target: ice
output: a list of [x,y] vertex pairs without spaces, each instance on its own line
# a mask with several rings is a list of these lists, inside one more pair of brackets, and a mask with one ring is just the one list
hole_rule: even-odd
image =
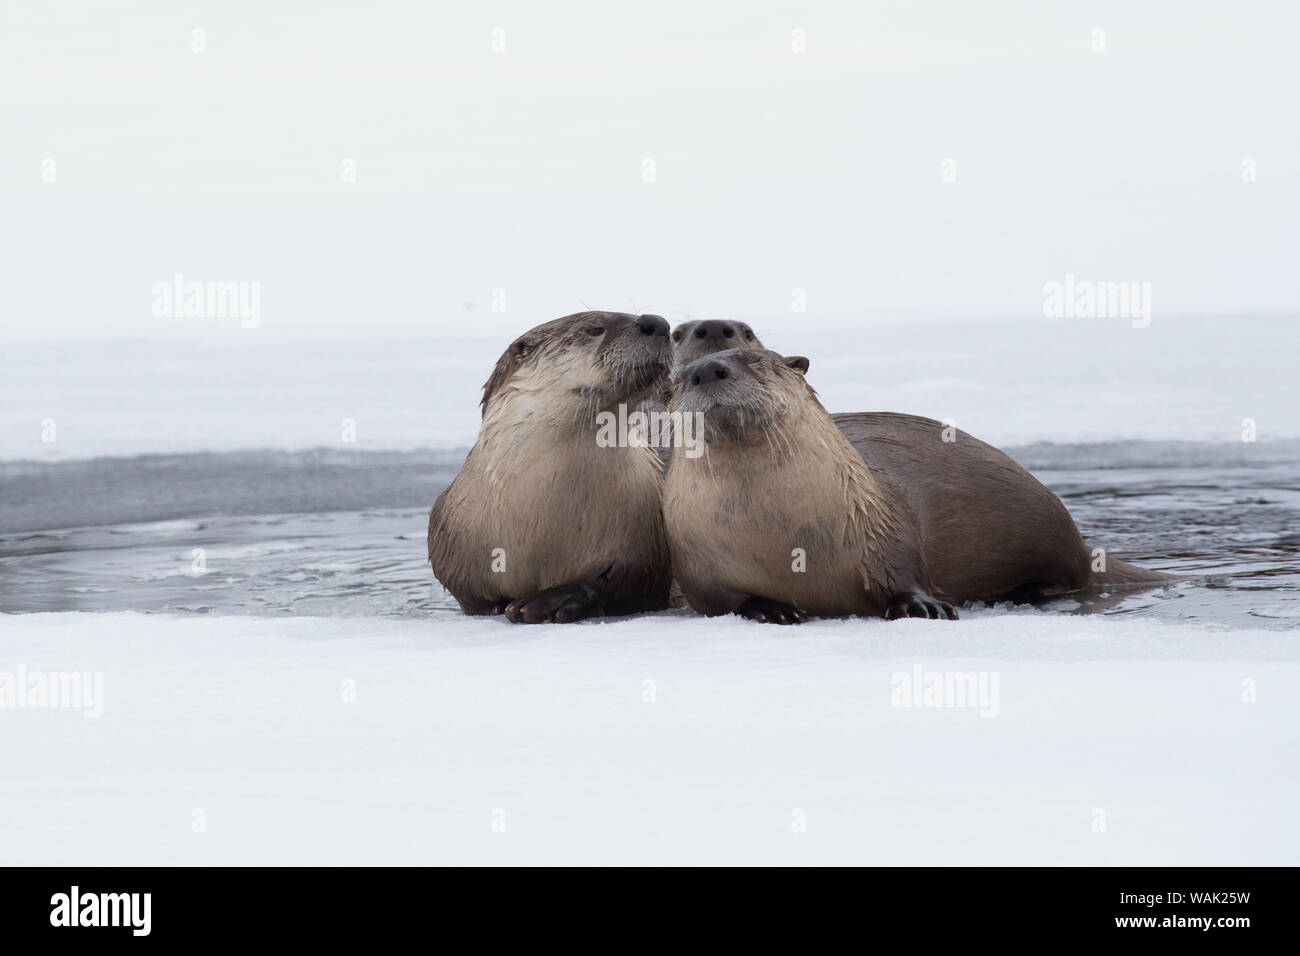
[[[566,626],[513,627],[500,619],[379,620],[56,613],[0,617],[0,671],[103,671],[103,717],[87,720],[76,710],[0,709],[0,847],[10,864],[465,863],[1288,864],[1300,863],[1300,776],[1294,756],[1300,713],[1300,655],[1287,634],[995,610],[951,622],[822,621],[788,629],[679,612]],[[996,717],[972,707],[895,707],[893,675],[923,673],[997,675]]]

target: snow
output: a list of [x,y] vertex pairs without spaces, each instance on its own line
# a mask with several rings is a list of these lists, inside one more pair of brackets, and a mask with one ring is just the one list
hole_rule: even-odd
[[[378,620],[55,613],[0,617],[0,672],[103,671],[103,716],[94,720],[73,709],[0,709],[0,857],[8,864],[763,864],[1295,864],[1300,861],[1298,733],[1300,714],[1300,654],[1286,633],[993,610],[952,622],[821,621],[788,629],[679,612],[566,626],[515,627],[497,619]],[[895,674],[911,674],[971,672],[997,684],[996,716],[972,707],[897,707]]]

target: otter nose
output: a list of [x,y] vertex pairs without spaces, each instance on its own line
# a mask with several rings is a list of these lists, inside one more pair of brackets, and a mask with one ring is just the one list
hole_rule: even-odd
[[736,336],[737,332],[736,326],[729,322],[721,320],[708,320],[700,322],[696,327],[693,335],[698,339],[730,339]]
[[643,334],[649,336],[658,336],[667,337],[669,333],[669,326],[666,320],[659,316],[646,314],[640,316],[638,320],[638,327]]
[[729,372],[724,362],[714,360],[695,365],[691,377],[691,385],[696,386],[706,385],[715,381],[724,380],[729,377]]

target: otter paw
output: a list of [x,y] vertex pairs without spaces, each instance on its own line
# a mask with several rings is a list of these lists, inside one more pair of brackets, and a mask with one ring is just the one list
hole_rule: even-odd
[[774,623],[783,625],[804,623],[808,617],[806,612],[792,605],[769,600],[764,598],[754,597],[743,603],[735,612],[741,616],[760,623]]
[[958,616],[956,610],[949,604],[922,592],[910,591],[897,594],[891,598],[885,614],[886,619],[892,620],[906,617],[957,620]]
[[591,610],[589,596],[577,588],[562,587],[547,590],[531,596],[518,599],[506,605],[503,611],[505,617],[513,623],[533,624],[546,622],[565,623],[581,620],[589,615]]

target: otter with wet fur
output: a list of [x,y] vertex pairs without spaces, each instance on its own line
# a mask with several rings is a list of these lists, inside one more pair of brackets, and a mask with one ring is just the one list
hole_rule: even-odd
[[597,441],[597,414],[633,405],[660,386],[671,361],[667,322],[658,316],[586,311],[545,323],[520,336],[502,355],[484,388],[480,434],[460,471],[430,511],[427,552],[435,576],[468,614],[503,613],[511,622],[572,621],[596,615],[616,615],[663,609],[667,605],[670,565],[660,507],[662,480],[656,451],[645,446],[603,447]]
[[715,320],[692,320],[680,324],[670,333],[673,345],[672,380],[680,378],[683,369],[697,359],[717,351],[735,348],[765,348],[749,324],[733,320]]
[[[672,397],[672,385],[680,379],[683,369],[697,359],[717,351],[735,348],[765,348],[752,329],[747,323],[731,320],[693,320],[679,324],[671,333],[673,359],[670,373],[663,382],[661,390],[642,406],[645,412],[666,412]],[[673,452],[674,436],[670,425],[659,448],[662,468],[666,474]],[[672,606],[681,606],[679,600]]]
[[691,605],[706,615],[735,612],[759,621],[794,624],[812,616],[956,617],[953,606],[969,600],[1034,599],[1098,584],[1153,583],[1171,578],[1108,559],[1108,572],[1093,573],[1090,552],[1061,501],[1006,455],[960,431],[944,442],[941,422],[890,413],[829,416],[803,378],[807,359],[787,359],[763,349],[726,350],[691,362],[674,387],[674,409],[704,414],[707,453],[694,460],[674,455],[665,488],[664,513],[676,578]]

